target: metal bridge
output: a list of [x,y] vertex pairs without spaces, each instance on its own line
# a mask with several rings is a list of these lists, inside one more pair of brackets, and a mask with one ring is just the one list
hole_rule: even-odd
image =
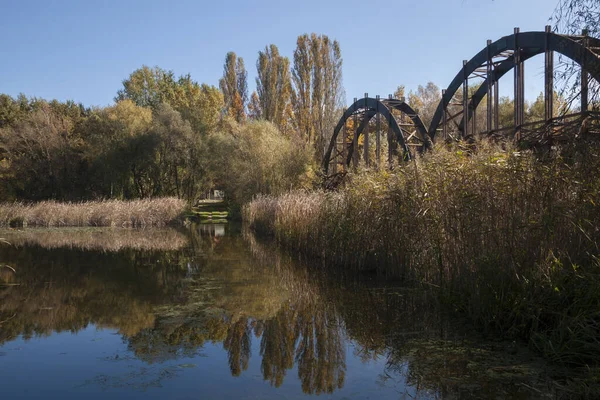
[[[600,112],[589,110],[588,97],[590,78],[600,84],[600,39],[589,36],[585,30],[580,36],[570,36],[553,33],[549,25],[543,32],[521,32],[516,27],[513,34],[493,42],[488,40],[487,45],[470,60],[464,60],[462,68],[446,89],[442,90],[441,98],[429,127],[425,126],[418,114],[403,99],[393,99],[391,95],[386,99],[368,97],[367,93],[363,99],[355,98],[353,104],[345,110],[333,133],[330,143],[324,154],[322,166],[326,174],[333,167],[333,172],[346,171],[351,162],[355,168],[359,164],[360,140],[362,136],[362,162],[369,168],[373,155],[375,167],[380,167],[382,146],[382,121],[387,131],[387,165],[392,166],[395,158],[408,160],[416,154],[430,148],[441,135],[443,140],[465,138],[475,134],[508,137],[531,144],[548,143],[573,138],[583,126],[599,129]],[[566,115],[554,116],[554,53],[558,53],[575,62],[581,67],[580,84],[580,111]],[[542,121],[525,122],[524,73],[525,61],[539,54],[545,54],[544,69],[545,88],[544,93],[545,113]],[[511,127],[499,127],[499,80],[512,70],[514,74],[514,121]],[[485,118],[486,124],[484,129],[477,129],[477,108],[486,99]],[[375,155],[370,152],[368,129],[375,129]],[[484,81],[473,91],[469,90],[469,80]],[[398,156],[398,147],[403,152]]]

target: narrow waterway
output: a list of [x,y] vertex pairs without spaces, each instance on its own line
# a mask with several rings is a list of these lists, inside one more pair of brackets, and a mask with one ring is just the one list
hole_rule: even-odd
[[319,394],[326,398],[396,399],[402,398],[539,398],[552,393],[549,367],[517,343],[478,338],[466,324],[439,313],[434,294],[381,281],[369,276],[352,276],[325,266],[307,265],[232,225],[196,225],[180,230],[71,229],[2,231],[0,236],[8,242],[0,245],[0,395],[4,399],[60,398],[65,399],[146,399],[299,398]]

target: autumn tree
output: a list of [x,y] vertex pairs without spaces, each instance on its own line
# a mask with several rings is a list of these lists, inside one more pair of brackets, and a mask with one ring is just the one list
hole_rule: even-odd
[[114,101],[117,102],[127,99],[131,100],[137,105],[141,107],[155,107],[164,102],[168,102],[173,96],[176,83],[173,71],[166,71],[159,67],[152,68],[145,65],[131,73],[129,77],[122,82],[123,88],[118,91]]
[[253,91],[248,106],[248,117],[254,120],[258,120],[262,118],[262,112],[260,102],[260,100],[256,91]]
[[291,106],[290,99],[291,93],[290,66],[289,59],[280,55],[277,46],[272,44],[265,47],[264,51],[259,51],[257,63],[257,76],[256,81],[257,95],[261,118],[273,123],[284,133],[288,132],[289,119],[291,115]]
[[219,82],[219,86],[224,96],[225,112],[232,117],[238,122],[243,122],[246,117],[246,104],[248,100],[247,81],[247,72],[245,68],[243,59],[240,57],[238,58],[234,52],[229,52],[226,57],[224,67],[223,76]]
[[410,91],[408,97],[408,103],[419,115],[425,126],[429,127],[441,98],[441,91],[439,87],[432,82],[428,82],[426,86],[419,85],[416,91]]
[[0,148],[3,160],[2,166],[3,185],[6,192],[14,193],[18,198],[35,199],[71,199],[77,195],[77,183],[81,177],[78,173],[82,159],[82,140],[74,128],[77,121],[59,112],[52,104],[45,102],[38,102],[35,110],[13,126],[9,126],[0,130]]
[[130,99],[137,105],[141,107],[148,107],[155,109],[161,104],[168,104],[180,113],[191,125],[194,130],[201,133],[211,132],[216,127],[223,104],[223,95],[217,88],[194,81],[189,74],[183,75],[176,79],[173,72],[164,70],[159,67],[150,68],[145,65],[131,74],[128,79],[123,81],[123,89],[118,91],[115,101]]
[[320,160],[336,125],[343,107],[344,93],[342,82],[342,61],[339,43],[335,40],[331,40],[325,35],[317,35],[313,33],[299,36],[294,54],[294,63],[292,71],[293,90],[292,95],[295,125],[297,129],[307,142],[314,147],[318,162]]

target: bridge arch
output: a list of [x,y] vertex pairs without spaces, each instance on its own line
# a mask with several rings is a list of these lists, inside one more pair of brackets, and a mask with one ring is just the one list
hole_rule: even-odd
[[425,127],[422,121],[416,112],[406,103],[403,100],[371,98],[367,96],[365,98],[355,101],[351,106],[346,109],[335,128],[328,147],[325,152],[322,164],[323,169],[327,174],[332,156],[332,152],[336,146],[339,134],[342,129],[346,124],[348,119],[358,114],[361,114],[361,121],[354,134],[352,140],[347,149],[347,154],[345,164],[349,165],[355,150],[357,150],[357,142],[372,118],[379,114],[383,116],[387,122],[389,127],[403,151],[406,158],[410,158],[409,148],[404,137],[401,127],[396,120],[390,109],[399,110],[410,118],[415,128],[415,131],[423,142],[423,147],[428,147],[431,143]]
[[465,120],[469,121],[474,111],[486,94],[491,94],[489,89],[492,84],[497,84],[498,80],[508,72],[516,68],[527,59],[545,52],[556,52],[565,56],[581,66],[585,66],[585,71],[594,79],[600,83],[600,57],[590,49],[592,47],[600,47],[600,40],[592,37],[584,37],[588,42],[588,46],[583,43],[584,38],[561,35],[547,31],[543,32],[516,32],[512,35],[506,36],[488,45],[468,61],[466,61],[461,69],[443,93],[428,130],[430,139],[434,139],[445,115],[446,109],[457,92],[476,71],[483,66],[492,64],[492,58],[512,51],[512,55],[491,69],[481,85],[469,101],[463,105],[463,115],[466,109],[466,118],[463,117],[460,129],[464,129]]

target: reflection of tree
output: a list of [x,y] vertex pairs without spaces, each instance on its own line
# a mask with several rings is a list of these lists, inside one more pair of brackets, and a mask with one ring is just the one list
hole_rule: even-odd
[[182,357],[191,357],[199,353],[200,349],[209,341],[215,342],[224,341],[229,327],[227,321],[220,316],[201,313],[182,320],[177,318],[158,318],[153,327],[144,329],[135,335],[128,338],[128,348],[139,358],[149,363],[161,362]]
[[302,313],[298,324],[300,328],[301,337],[296,354],[296,359],[298,363],[298,373],[302,383],[303,392],[310,394],[331,393],[337,388],[343,387],[346,367],[345,358],[343,330],[340,318],[335,309],[323,305],[317,309],[309,308]]
[[275,387],[279,387],[283,382],[287,369],[293,368],[294,356],[294,349],[297,336],[295,327],[296,313],[288,305],[284,305],[274,318],[264,322],[264,330],[260,346],[260,353],[262,357],[261,369],[264,379],[270,381]]
[[13,339],[20,334],[27,338],[39,335],[47,335],[55,331],[78,331],[92,323],[98,326],[115,328],[125,335],[132,335],[144,328],[154,324],[153,308],[159,304],[167,302],[178,295],[182,288],[180,284],[188,259],[180,252],[164,252],[124,250],[112,253],[61,248],[48,250],[36,245],[20,249],[10,246],[1,246],[0,251],[0,262],[14,266],[16,272],[10,279],[20,286],[0,287],[0,321],[4,321],[0,330],[0,343]]
[[248,368],[248,363],[251,353],[251,336],[252,330],[247,317],[241,317],[230,325],[227,332],[227,335],[223,343],[224,348],[227,350],[230,369],[233,376],[238,376]]

